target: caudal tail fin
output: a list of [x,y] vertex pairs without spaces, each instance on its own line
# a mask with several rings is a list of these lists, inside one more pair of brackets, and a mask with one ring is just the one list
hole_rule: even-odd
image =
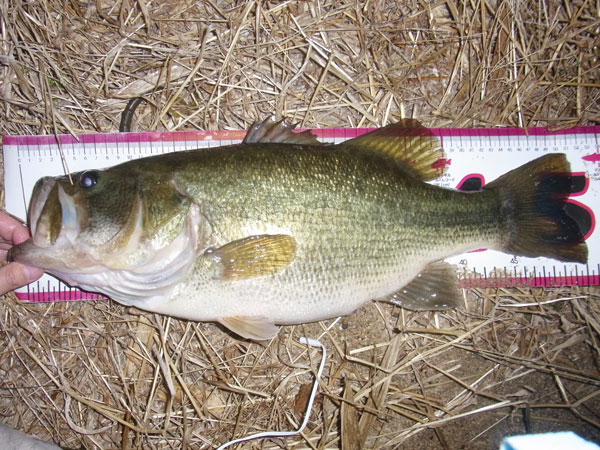
[[507,238],[502,250],[517,255],[533,257],[543,256],[567,262],[587,263],[588,248],[583,241],[583,234],[576,220],[568,214],[566,207],[569,191],[565,187],[565,180],[570,180],[570,166],[564,154],[547,154],[507,173],[486,186],[485,189],[498,191],[502,202],[502,216],[506,218],[507,230]]

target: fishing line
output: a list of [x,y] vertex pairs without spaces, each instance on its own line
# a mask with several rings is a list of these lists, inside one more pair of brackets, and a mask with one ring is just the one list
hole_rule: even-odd
[[217,448],[217,450],[222,450],[232,445],[250,440],[262,438],[281,437],[287,437],[296,435],[301,433],[307,425],[312,409],[313,404],[316,394],[319,380],[320,380],[326,359],[326,350],[322,343],[315,339],[308,338],[303,336],[299,338],[299,343],[321,349],[322,355],[320,363],[306,409],[303,421],[299,428],[295,431],[279,431],[263,432],[237,439],[228,442]]

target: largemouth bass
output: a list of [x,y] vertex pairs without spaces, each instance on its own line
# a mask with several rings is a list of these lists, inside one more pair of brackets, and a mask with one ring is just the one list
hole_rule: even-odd
[[277,335],[277,325],[303,323],[349,314],[372,299],[387,299],[411,309],[443,309],[459,304],[456,272],[442,258],[479,248],[489,248],[524,256],[542,256],[585,264],[588,251],[574,220],[565,212],[565,198],[552,180],[569,173],[570,167],[564,154],[548,154],[506,174],[473,193],[440,188],[426,182],[442,175],[447,162],[437,138],[415,120],[404,120],[337,145],[320,144],[309,132],[298,133],[281,123],[269,119],[252,127],[241,145],[172,153],[131,161],[103,170],[90,170],[66,176],[41,178],[34,188],[28,216],[32,238],[10,250],[9,259],[42,268],[73,286],[104,294],[121,303],[164,314],[199,321],[217,321],[245,338],[267,339]]

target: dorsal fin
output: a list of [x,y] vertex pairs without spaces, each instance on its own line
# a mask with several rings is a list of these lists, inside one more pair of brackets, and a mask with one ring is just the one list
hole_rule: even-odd
[[424,127],[416,119],[402,119],[401,121],[373,131],[340,144],[346,146],[355,146],[370,149],[390,157],[411,169],[414,174],[425,181],[436,179],[444,173],[448,161],[445,156],[438,138],[433,135],[429,129]]
[[283,121],[275,121],[273,117],[269,117],[261,122],[255,122],[249,129],[243,141],[244,144],[257,143],[281,143],[292,144],[319,145],[321,144],[313,134],[308,130],[298,133],[293,132],[295,126],[286,125]]

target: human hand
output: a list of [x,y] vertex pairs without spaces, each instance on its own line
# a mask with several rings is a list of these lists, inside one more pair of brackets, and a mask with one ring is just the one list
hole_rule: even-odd
[[[0,268],[0,295],[34,281],[40,278],[44,272],[40,269],[15,262],[12,262]],[[13,246],[21,243],[29,238],[29,234],[28,229],[15,219],[5,213],[0,212],[0,261],[7,262],[7,252]]]

